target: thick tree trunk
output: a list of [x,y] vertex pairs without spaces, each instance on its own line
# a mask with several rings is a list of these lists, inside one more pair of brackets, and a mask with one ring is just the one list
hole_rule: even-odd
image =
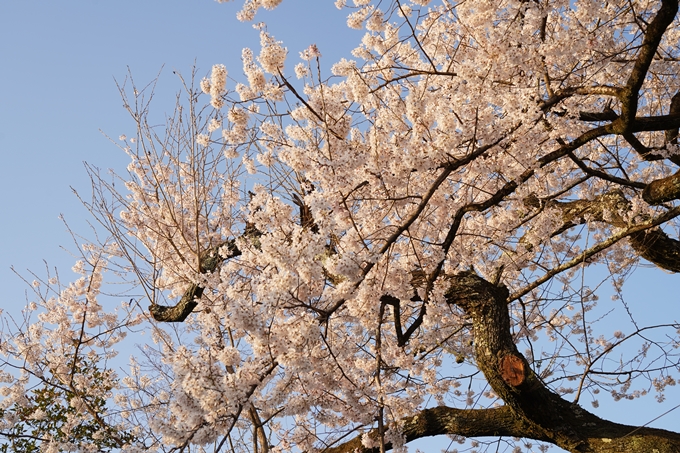
[[[418,414],[401,420],[400,426],[406,441],[432,436],[449,434],[467,437],[501,436],[525,438],[551,443],[573,453],[680,453],[680,434],[664,430],[623,425],[599,418],[578,405],[565,400],[547,388],[532,370],[524,356],[517,350],[511,334],[509,314],[507,305],[508,291],[504,286],[497,286],[480,277],[471,270],[449,277],[450,288],[446,294],[447,302],[461,307],[472,320],[477,364],[496,394],[504,401],[504,406],[492,409],[461,409],[439,407],[423,410]],[[364,448],[360,436],[350,441],[324,451],[331,453],[368,452],[377,453],[379,448]],[[378,440],[378,433],[375,429],[368,435]]]
[[470,270],[452,277],[450,288],[447,294],[447,301],[462,308],[472,320],[477,364],[496,394],[502,399],[519,423],[523,424],[525,433],[519,436],[548,441],[568,451],[577,452],[652,452],[680,452],[680,434],[661,430],[631,427],[604,420],[578,406],[565,400],[547,388],[532,370],[523,355],[517,350],[511,334],[507,302],[508,292],[505,287],[496,286],[480,277]]

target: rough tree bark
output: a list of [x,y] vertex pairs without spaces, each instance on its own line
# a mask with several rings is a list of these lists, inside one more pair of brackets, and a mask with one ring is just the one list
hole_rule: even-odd
[[[164,306],[153,303],[148,308],[150,313],[155,320],[161,322],[183,322],[193,311],[198,305],[198,301],[204,293],[204,287],[197,283],[192,283],[184,293],[179,302],[173,306]],[[234,240],[230,240],[210,248],[203,253],[199,263],[199,273],[205,273],[217,271],[224,260],[233,258],[242,255]],[[222,255],[219,250],[223,250]]]

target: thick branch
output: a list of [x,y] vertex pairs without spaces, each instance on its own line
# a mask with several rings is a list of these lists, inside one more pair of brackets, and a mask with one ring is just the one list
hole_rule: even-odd
[[[527,206],[540,209],[545,207],[557,209],[561,212],[563,225],[555,231],[553,235],[559,234],[576,225],[590,221],[603,222],[618,228],[625,228],[630,231],[628,235],[632,247],[641,257],[666,270],[673,272],[680,272],[680,241],[671,238],[657,226],[666,221],[663,215],[646,228],[637,230],[637,226],[629,226],[622,216],[630,207],[630,203],[620,190],[614,190],[591,200],[579,200],[571,202],[543,201],[534,196],[527,197],[524,202]],[[643,198],[651,204],[659,204],[664,201],[680,198],[680,172],[670,177],[650,183],[643,193]]]
[[586,96],[591,95],[598,95],[618,97],[622,94],[622,90],[620,87],[606,86],[594,86],[592,87],[567,87],[550,96],[550,98],[539,103],[539,108],[545,112],[546,112],[551,108],[558,104],[563,100],[575,95],[582,95]]
[[[666,131],[680,127],[680,112],[671,112],[671,114],[646,117],[636,117],[631,119],[629,132],[658,131]],[[608,110],[603,112],[579,112],[579,119],[588,122],[596,122],[613,121],[617,120],[621,117],[612,110]]]
[[680,115],[662,115],[650,117],[638,117],[631,121],[629,132],[656,131],[665,131],[669,129],[677,128],[680,124]]
[[[407,442],[422,438],[440,435],[457,435],[467,437],[497,436],[520,437],[525,437],[526,431],[523,425],[512,413],[507,406],[490,409],[457,409],[443,406],[424,410],[413,416],[402,419],[399,424]],[[376,453],[380,451],[379,447],[367,448],[362,445],[362,436],[358,436],[350,441],[335,447],[324,449],[324,453],[350,453],[354,452],[367,453]],[[374,429],[367,435],[377,443],[379,439],[378,429]],[[393,445],[387,444],[385,450],[391,449]]]
[[[621,104],[621,122],[622,132],[628,132],[631,124],[635,117],[638,101],[638,95],[646,77],[648,70],[663,36],[667,28],[673,21],[678,10],[678,0],[662,0],[662,5],[654,18],[648,26],[637,56],[625,88],[625,92]],[[665,127],[663,130],[670,129]]]
[[602,112],[589,112],[583,111],[579,112],[579,118],[581,121],[592,122],[615,121],[619,116],[614,110],[608,109]]
[[[163,322],[183,322],[196,307],[198,305],[197,301],[203,294],[204,288],[198,284],[192,284],[186,291],[178,303],[173,306],[163,306],[153,303],[149,306],[149,310],[152,316],[156,321]],[[224,260],[239,256],[241,252],[236,245],[234,240],[232,239],[209,249],[204,254],[200,262],[200,273],[214,272],[221,264]],[[222,255],[219,251],[226,246],[226,255]]]
[[646,186],[642,194],[642,198],[651,205],[658,205],[673,200],[680,199],[680,172],[678,172],[673,175],[668,177],[653,181]]
[[532,194],[524,200],[524,204],[529,207],[540,209],[545,208],[552,208],[560,211],[564,225],[553,234],[558,234],[563,231],[576,225],[591,221],[606,222],[617,227],[626,227],[627,225],[621,214],[630,208],[630,203],[620,190],[612,190],[612,191],[599,196],[592,200],[578,200],[570,202],[560,202],[552,200],[544,201]]
[[[671,102],[669,109],[669,115],[680,115],[680,90],[672,97]],[[678,131],[678,127],[673,128],[668,130],[667,129],[665,135],[666,143],[675,144],[677,143]]]
[[680,434],[661,430],[631,427],[604,420],[565,400],[544,386],[539,377],[534,374],[525,358],[517,349],[511,333],[507,301],[508,289],[502,286],[497,286],[481,278],[473,270],[450,277],[450,288],[446,294],[447,302],[461,307],[472,320],[477,364],[496,394],[503,400],[517,420],[517,424],[524,423],[522,437],[545,440],[572,452],[648,452],[655,450],[667,452],[680,452]]
[[659,267],[672,272],[680,273],[680,241],[670,238],[662,229],[652,229],[638,232],[631,234],[629,239],[632,247],[640,256],[646,259]]

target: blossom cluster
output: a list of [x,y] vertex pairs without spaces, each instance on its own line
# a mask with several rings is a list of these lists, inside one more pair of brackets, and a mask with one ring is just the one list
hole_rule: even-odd
[[[71,381],[73,363],[64,358],[84,355],[101,367],[130,326],[150,332],[143,365],[134,363],[124,380],[105,372],[100,381],[73,379],[76,413],[88,418],[88,394],[116,401],[123,421],[107,417],[145,442],[127,442],[128,451],[157,442],[180,449],[189,444],[218,445],[239,435],[253,443],[267,437],[281,449],[306,451],[338,442],[355,429],[366,447],[377,445],[366,429],[386,425],[382,440],[402,448],[399,421],[434,403],[468,409],[503,403],[478,371],[470,317],[449,295],[452,275],[470,271],[507,289],[512,335],[536,373],[555,393],[583,398],[605,389],[616,400],[645,396],[644,382],[662,399],[665,389],[676,384],[671,359],[646,381],[658,355],[677,360],[676,340],[649,341],[634,322],[597,333],[598,295],[583,280],[588,267],[602,263],[616,293],[639,259],[624,237],[672,208],[647,204],[639,188],[645,182],[669,176],[677,145],[665,145],[663,131],[649,131],[640,144],[660,157],[647,161],[619,135],[600,133],[584,116],[620,108],[621,94],[612,87],[626,86],[637,44],[629,29],[635,14],[625,1],[536,2],[475,0],[456,4],[423,0],[392,2],[356,0],[335,5],[349,8],[348,26],[366,31],[352,57],[331,65],[332,79],[314,80],[308,65],[324,63],[316,44],[301,52],[295,81],[286,74],[288,50],[259,24],[260,50],[242,49],[244,80],[228,92],[226,67],[218,64],[200,84],[203,94],[169,120],[164,135],[148,127],[148,111],[133,112],[139,132],[134,143],[125,142],[130,161],[122,190],[100,178],[91,209],[117,244],[90,248],[73,269],[80,275],[56,295],[28,308],[38,318],[0,347],[2,354],[22,359],[26,373],[16,377],[4,373],[3,408],[29,405],[22,394],[47,372],[60,382]],[[104,272],[115,267],[114,273],[131,276],[150,311],[107,312],[101,302]],[[667,62],[654,60],[641,95],[639,115],[666,114],[669,94],[679,89]],[[153,313],[184,303],[196,305],[180,324],[157,323]],[[281,0],[246,0],[240,17],[251,20],[259,8],[274,9]],[[677,44],[663,41],[664,53],[678,57]],[[6,411],[2,427],[18,424]],[[624,383],[606,378],[612,375],[633,376]],[[604,204],[607,197],[618,197],[619,204]]]

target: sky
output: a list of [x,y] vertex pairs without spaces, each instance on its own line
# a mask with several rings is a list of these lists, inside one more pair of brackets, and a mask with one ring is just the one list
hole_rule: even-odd
[[[74,258],[63,249],[73,250],[71,237],[62,216],[73,231],[88,236],[88,213],[73,194],[72,187],[87,198],[90,185],[83,162],[105,170],[109,168],[123,172],[128,161],[124,153],[108,139],[134,133],[134,124],[123,107],[116,83],[124,81],[129,70],[138,85],[144,85],[161,73],[156,98],[159,118],[174,105],[174,93],[181,87],[173,71],[189,75],[195,63],[200,77],[209,74],[212,64],[224,63],[232,76],[241,77],[241,48],[248,46],[258,53],[259,34],[250,23],[241,23],[234,19],[242,1],[219,4],[213,0],[67,0],[4,0],[0,1],[0,197],[3,220],[0,224],[0,286],[3,290],[0,309],[17,312],[25,304],[27,287],[11,269],[11,265],[30,281],[30,270],[44,276],[46,264],[58,268],[63,279],[68,282]],[[267,30],[284,43],[293,59],[287,64],[290,74],[300,51],[315,43],[322,53],[322,66],[327,69],[356,46],[362,35],[345,27],[345,13],[336,10],[332,0],[286,0],[273,12],[261,11],[255,20],[267,22]],[[645,297],[654,300],[654,309],[668,312],[668,321],[680,319],[676,277],[643,266],[626,284],[632,303],[645,304]],[[680,403],[680,392],[673,391],[665,404],[656,404],[651,397],[647,402],[609,404],[603,401],[597,413],[620,423],[644,424]],[[677,430],[680,409],[654,422],[650,426]]]
[[[4,287],[16,287],[16,280],[8,270],[11,264],[19,270],[44,268],[43,258],[51,264],[65,255],[58,248],[69,244],[70,239],[60,215],[78,232],[86,214],[73,195],[71,187],[86,195],[89,184],[82,162],[104,169],[124,170],[127,160],[125,155],[107,139],[134,132],[134,124],[123,109],[116,83],[124,81],[129,69],[137,84],[143,86],[161,73],[157,96],[158,118],[162,119],[163,107],[168,111],[180,86],[173,70],[188,76],[195,62],[200,76],[208,74],[213,64],[222,63],[235,75],[241,74],[241,48],[247,46],[259,50],[259,36],[250,23],[239,23],[235,18],[240,2],[219,4],[213,0],[120,0],[112,1],[70,0],[66,2],[5,0],[0,3],[0,118],[0,151],[2,158],[0,189],[5,212],[0,243],[0,279]],[[348,53],[356,39],[343,40],[344,18],[329,1],[310,2],[288,0],[273,14],[262,10],[257,19],[267,22],[268,30],[288,46],[291,56],[313,43],[318,45],[329,63]],[[328,34],[330,27],[340,33]]]

